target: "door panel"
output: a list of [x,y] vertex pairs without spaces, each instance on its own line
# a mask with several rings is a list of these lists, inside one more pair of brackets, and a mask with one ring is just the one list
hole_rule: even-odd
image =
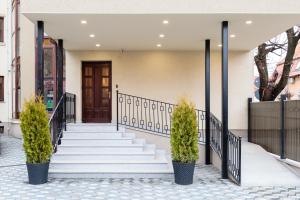
[[83,62],[82,77],[82,91],[83,97],[82,95],[83,122],[90,122],[107,123],[111,123],[111,85],[112,87],[111,80],[111,62]]

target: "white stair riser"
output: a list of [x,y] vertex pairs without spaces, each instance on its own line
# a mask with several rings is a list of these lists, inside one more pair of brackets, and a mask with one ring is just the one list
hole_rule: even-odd
[[[95,132],[117,132],[117,130],[115,126],[68,126],[67,129],[67,131],[74,131],[81,132],[85,131],[90,132],[88,131]],[[123,132],[126,130],[122,127],[120,127],[118,132]]]
[[98,164],[85,164],[81,163],[75,164],[65,164],[51,163],[51,168],[55,168],[55,170],[62,170],[60,171],[71,169],[75,171],[81,171],[83,168],[85,171],[94,172],[109,171],[113,173],[116,172],[122,171],[126,172],[128,169],[128,171],[139,170],[150,170],[148,171],[155,170],[167,170],[169,167],[167,163],[158,163],[152,164],[148,163],[142,164],[144,163],[130,164],[126,163],[122,164],[102,164],[104,163]]
[[132,139],[127,139],[109,140],[82,140],[78,139],[74,140],[70,139],[63,139],[62,142],[63,145],[66,146],[111,146],[124,145],[128,145],[133,143]]
[[129,139],[131,138],[132,139],[136,138],[131,134],[123,133],[77,133],[71,132],[73,133],[64,133],[63,136],[64,139],[118,139],[122,138]]
[[140,154],[134,155],[136,154],[126,155],[110,154],[106,155],[67,155],[58,155],[60,156],[55,155],[55,156],[51,158],[51,162],[55,162],[60,161],[58,162],[64,161],[73,160],[77,159],[78,161],[82,161],[109,160],[118,160],[122,161],[135,160],[150,160],[155,159],[155,155],[154,153],[152,154],[146,154],[144,155]]
[[172,171],[168,172],[162,172],[152,173],[148,172],[140,173],[127,173],[129,172],[121,173],[109,173],[111,172],[106,173],[100,172],[102,173],[52,173],[50,170],[49,172],[49,177],[54,178],[67,178],[74,179],[72,178],[89,179],[87,178],[92,179],[98,178],[96,179],[107,178],[173,178],[174,176],[173,172]]
[[75,154],[80,153],[89,154],[104,153],[106,154],[111,153],[118,153],[122,152],[133,153],[138,153],[143,151],[143,147],[83,147],[85,148],[77,147],[65,147],[59,146],[58,148],[58,152],[63,153],[71,153]]

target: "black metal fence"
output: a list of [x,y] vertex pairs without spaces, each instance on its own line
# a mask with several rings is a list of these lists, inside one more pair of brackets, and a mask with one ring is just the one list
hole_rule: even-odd
[[[171,128],[171,117],[173,112],[176,105],[169,103],[164,102],[141,97],[131,95],[127,94],[121,93],[117,91],[117,127],[119,124],[128,127],[145,130],[169,137]],[[197,118],[198,122],[198,135],[200,144],[205,142],[204,124],[205,126],[205,111],[200,110],[196,109]]]
[[280,101],[254,102],[249,101],[249,107],[248,111],[249,121],[248,137],[249,141],[259,145],[268,151],[274,154],[278,155],[283,159],[288,158],[296,161],[300,161],[300,100],[289,100],[285,101],[283,95]]
[[60,99],[57,104],[50,118],[48,123],[50,130],[53,148],[55,153],[57,149],[57,145],[59,145],[63,133],[63,129],[67,130],[66,129],[66,127],[67,123],[74,122],[75,124],[76,120],[76,95],[74,94],[68,93],[64,93],[64,94]]

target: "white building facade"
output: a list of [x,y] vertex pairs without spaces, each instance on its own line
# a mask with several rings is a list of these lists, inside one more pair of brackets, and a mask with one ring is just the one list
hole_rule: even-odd
[[[210,111],[238,136],[246,137],[248,124],[247,99],[253,96],[253,49],[263,42],[300,22],[300,2],[296,0],[280,0],[275,3],[268,0],[225,1],[199,0],[182,1],[178,0],[155,1],[151,0],[106,0],[54,0],[50,1],[32,0],[16,0],[6,3],[0,11],[5,19],[6,41],[0,44],[1,60],[0,76],[4,75],[4,101],[0,102],[1,120],[7,124],[6,132],[16,137],[21,137],[18,118],[25,100],[36,94],[43,94],[49,111],[53,112],[60,97],[57,95],[59,90],[71,93],[76,95],[76,121],[84,127],[98,123],[114,125],[124,119],[118,115],[117,92],[144,99],[152,99],[174,105],[180,96],[187,96],[193,101],[198,109],[205,110],[206,87],[210,92]],[[164,139],[136,131],[142,137],[163,148],[169,149],[169,141]],[[204,43],[210,40],[210,64],[205,66],[206,47]],[[160,112],[166,109],[152,104],[152,111]],[[68,163],[59,163],[57,169],[64,170],[61,164],[65,164],[66,169],[72,169]],[[228,160],[222,159],[222,171],[228,171],[223,168]],[[210,75],[206,76],[206,66],[210,67]],[[151,121],[152,126],[158,127],[162,125]],[[200,145],[200,151],[204,152],[204,145]],[[204,157],[201,153],[200,162],[204,162]],[[125,100],[129,107],[132,101]],[[137,119],[129,118],[134,124]],[[135,107],[142,108],[136,102]],[[223,148],[223,156],[227,149]],[[210,79],[209,84],[204,81]],[[213,159],[213,163],[219,162]],[[146,103],[145,107],[151,105]],[[79,146],[83,144],[79,141]]]
[[[4,76],[5,98],[1,105],[4,111],[0,120],[4,122],[17,122],[24,99],[28,98],[35,93],[35,66],[36,62],[35,41],[36,21],[41,20],[45,22],[45,34],[54,40],[63,38],[65,53],[65,90],[77,94],[77,121],[82,122],[83,105],[82,100],[82,61],[112,61],[111,81],[109,94],[111,98],[111,122],[116,122],[115,88],[118,84],[120,91],[134,95],[148,97],[172,103],[176,102],[177,96],[188,95],[195,103],[197,108],[204,108],[204,39],[210,39],[212,51],[211,96],[212,112],[221,117],[221,61],[220,46],[221,40],[220,23],[224,20],[229,21],[230,38],[229,43],[229,128],[237,130],[247,130],[247,98],[252,97],[253,67],[253,60],[251,50],[262,42],[295,24],[299,18],[297,9],[299,6],[297,1],[276,3],[272,7],[268,6],[268,1],[251,1],[238,4],[234,1],[218,3],[219,7],[210,6],[212,1],[192,1],[188,3],[170,1],[163,4],[146,1],[142,4],[135,1],[117,2],[90,1],[87,5],[85,2],[61,1],[42,2],[33,0],[20,1],[16,0],[11,2],[6,0],[1,6],[1,13],[5,18],[5,38],[7,42],[1,43],[1,56],[6,55],[1,61],[1,72]],[[263,28],[277,20],[277,26]],[[20,131],[12,131],[11,134],[15,134],[20,136]],[[280,12],[281,16],[273,15]],[[164,24],[164,19],[170,23]]]
[[0,39],[0,93],[0,112],[1,110],[0,120],[2,123],[0,126],[4,126],[4,133],[9,133],[10,124],[14,122],[12,114],[12,105],[13,107],[12,101],[13,97],[12,96],[12,88],[13,86],[12,77],[14,74],[14,69],[12,63],[12,49],[13,51],[12,44],[12,28],[11,30],[12,22],[12,6],[11,8],[12,2],[10,1],[2,1],[0,5],[0,18],[1,22],[0,24],[1,28]]

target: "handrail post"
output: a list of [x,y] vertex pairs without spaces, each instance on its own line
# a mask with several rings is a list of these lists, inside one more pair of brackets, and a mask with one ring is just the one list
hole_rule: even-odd
[[67,116],[66,111],[66,93],[64,93],[63,99],[64,97],[63,101],[63,105],[64,115],[63,113],[64,119],[64,126],[65,132],[67,130],[66,123],[67,125],[66,120]]
[[247,129],[248,133],[248,142],[251,142],[252,141],[252,137],[251,124],[251,108],[252,98],[248,98],[248,131]]
[[119,130],[119,120],[118,122],[119,119],[118,113],[119,114],[118,108],[119,110],[118,106],[119,96],[119,92],[117,88],[116,93],[116,109],[117,107],[116,112],[116,116],[117,120],[116,118],[117,124],[116,122],[117,130],[118,132]]
[[74,123],[76,123],[76,94],[74,94],[74,110],[73,108],[74,114]]
[[285,108],[284,104],[285,99],[285,95],[281,95],[280,113],[280,147],[281,145],[280,153],[280,159],[284,159],[286,158],[285,153]]

